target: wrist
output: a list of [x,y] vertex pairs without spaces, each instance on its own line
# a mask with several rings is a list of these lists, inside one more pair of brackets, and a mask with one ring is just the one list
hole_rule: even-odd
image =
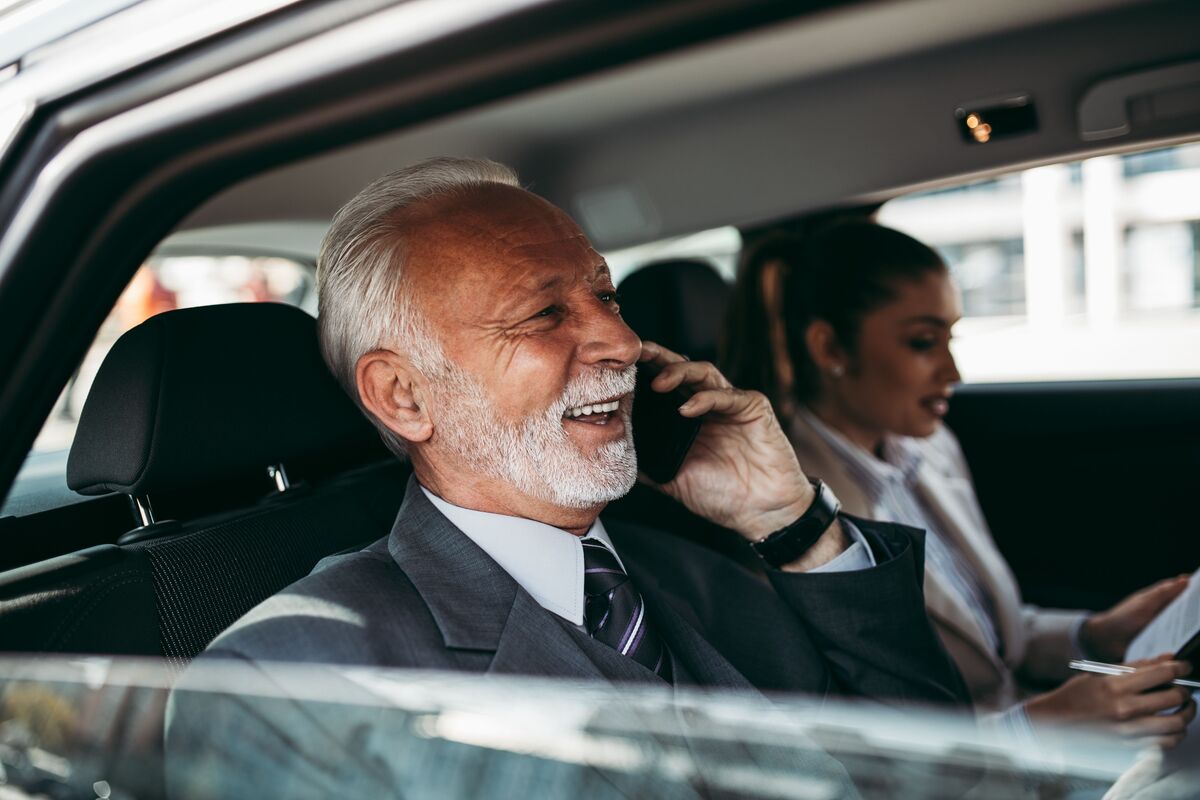
[[782,527],[751,541],[751,548],[768,566],[778,569],[799,562],[820,542],[829,538],[830,530],[834,529],[833,538],[838,540],[844,550],[844,537],[837,523],[837,516],[840,505],[830,489],[820,481],[811,481],[811,495],[801,513]]
[[806,479],[798,496],[781,506],[756,515],[742,526],[737,527],[736,531],[744,538],[752,542],[757,541],[775,532],[787,527],[804,515],[812,505],[816,497],[816,490]]
[[1105,632],[1105,620],[1103,612],[1097,612],[1085,618],[1079,629],[1079,643],[1084,655],[1097,660],[1112,662],[1118,662],[1124,659],[1124,649],[1112,642]]

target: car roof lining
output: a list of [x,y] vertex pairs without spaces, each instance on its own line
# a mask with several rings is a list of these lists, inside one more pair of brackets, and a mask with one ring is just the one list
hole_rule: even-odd
[[[1090,147],[1080,139],[1075,122],[1076,105],[1088,85],[1105,76],[1198,55],[1192,32],[1200,26],[1200,6],[1175,0],[1133,4],[1120,0],[984,4],[967,17],[955,0],[917,0],[896,4],[862,3],[830,10],[492,104],[285,166],[230,187],[190,215],[180,229],[244,222],[327,218],[370,179],[406,163],[439,154],[491,157],[513,164],[529,187],[576,215],[601,249],[612,249],[727,224],[754,226],[831,206],[882,200],[906,187],[935,185],[1095,151],[1131,148],[1196,129],[1197,118]],[[952,114],[957,103],[1008,91],[1030,91],[1042,121],[1039,132],[979,147],[961,142]],[[611,224],[596,213],[614,205],[635,224]]]

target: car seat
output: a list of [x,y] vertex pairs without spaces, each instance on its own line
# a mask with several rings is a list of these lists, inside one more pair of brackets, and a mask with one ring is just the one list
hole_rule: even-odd
[[384,449],[377,434],[328,373],[318,351],[315,319],[286,305],[245,303],[171,311],[151,318],[122,336],[104,360],[84,407],[68,463],[68,486],[85,495],[117,492],[129,496],[136,525],[117,541],[0,574],[0,638],[6,650],[167,656],[177,666],[198,653],[221,631],[256,604],[306,574],[321,557],[385,536],[402,499],[407,469]]

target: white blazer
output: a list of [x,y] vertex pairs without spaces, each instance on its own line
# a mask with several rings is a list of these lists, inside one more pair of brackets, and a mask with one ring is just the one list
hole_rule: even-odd
[[[917,474],[916,488],[943,536],[951,539],[971,562],[995,602],[997,631],[1003,643],[1003,659],[993,650],[974,616],[959,604],[941,576],[931,570],[927,560],[924,587],[926,609],[945,646],[959,668],[980,711],[1004,710],[1025,697],[1018,675],[1036,682],[1060,682],[1070,675],[1066,663],[1076,656],[1070,631],[1086,612],[1043,609],[1022,603],[1015,578],[995,545],[975,494],[966,462],[956,437],[943,425],[936,434],[917,442],[924,456]],[[846,513],[870,519],[880,517],[840,458],[810,426],[797,415],[790,426],[790,436],[805,474],[824,480],[833,490]],[[908,520],[885,520],[904,523]]]

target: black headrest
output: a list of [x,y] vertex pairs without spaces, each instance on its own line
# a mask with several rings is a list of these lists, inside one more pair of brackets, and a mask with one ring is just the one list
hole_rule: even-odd
[[732,290],[711,265],[705,261],[676,260],[656,263],[641,268],[624,279],[620,286],[622,318],[643,339],[657,342],[694,360],[715,361],[724,318]]
[[369,452],[377,457],[383,452],[376,432],[336,383],[319,355],[315,319],[297,308],[275,303],[242,303],[177,310],[156,315],[121,336],[104,359],[86,400],[67,463],[68,487],[86,495],[113,491],[136,495],[187,490],[252,475],[265,482],[267,466],[315,459],[345,461]]

